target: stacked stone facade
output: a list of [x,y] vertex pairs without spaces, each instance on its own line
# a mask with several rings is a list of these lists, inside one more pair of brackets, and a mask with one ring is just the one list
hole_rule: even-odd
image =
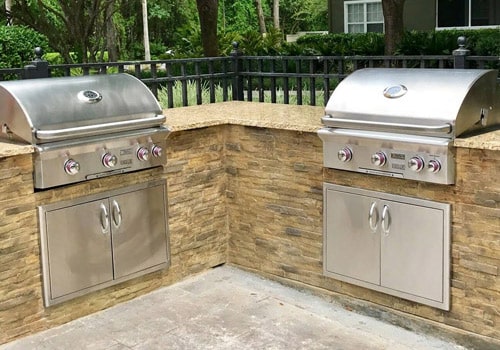
[[[33,188],[31,155],[0,158],[0,337],[0,344],[33,333],[56,326],[133,298],[211,267],[224,263],[226,259],[227,237],[227,220],[225,201],[226,179],[223,154],[223,128],[214,128],[173,134],[169,139],[168,163],[166,167],[105,178],[34,193]],[[161,178],[167,180],[170,238],[171,265],[169,269],[156,272],[47,308],[43,306],[38,222],[36,206],[102,192]]]
[[[456,149],[457,167],[457,185],[441,185],[328,169],[322,170],[322,146],[314,133],[303,134],[273,130],[260,130],[235,126],[229,133],[226,155],[229,179],[228,211],[230,226],[229,261],[246,268],[280,278],[283,282],[294,281],[373,303],[392,309],[495,339],[500,341],[500,255],[500,183],[496,177],[500,170],[500,151]],[[343,185],[448,203],[452,203],[451,288],[451,310],[444,311],[322,276],[322,181]],[[357,307],[353,303],[345,307]]]
[[[500,342],[500,254],[500,183],[496,178],[500,168],[500,151],[456,148],[457,168],[457,185],[439,185],[333,170],[322,169],[322,142],[315,133],[231,125],[220,126],[173,132],[168,139],[167,166],[161,168],[110,177],[46,191],[33,192],[31,155],[0,158],[0,343],[55,326],[135,297],[222,263],[230,263],[302,288],[307,288],[338,300],[352,300],[345,306],[355,308],[357,302],[371,305],[381,313],[419,319],[439,327],[453,326],[452,331],[465,337],[473,333],[492,342]],[[322,275],[323,245],[322,187],[324,181],[344,185],[443,202],[452,203],[451,292],[451,311],[443,311],[326,277]],[[49,308],[43,308],[42,295],[38,224],[36,206],[104,191],[159,178],[167,180],[171,261],[171,267]]]

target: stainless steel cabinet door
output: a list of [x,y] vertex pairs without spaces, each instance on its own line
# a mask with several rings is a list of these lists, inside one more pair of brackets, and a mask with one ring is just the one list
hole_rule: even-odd
[[324,261],[326,272],[334,273],[359,280],[375,284],[380,284],[380,237],[378,233],[379,217],[377,206],[378,201],[374,198],[333,190],[327,190],[325,206],[325,232]]
[[165,187],[161,185],[115,196],[110,198],[110,203],[114,269],[114,277],[117,279],[167,262],[167,237]]
[[444,215],[443,210],[395,202],[383,202],[383,210],[386,219],[381,224],[381,285],[400,291],[443,302],[443,270],[442,266],[444,259],[444,235],[443,231]]
[[45,213],[46,230],[47,234],[46,241],[50,263],[49,267],[50,281],[50,293],[52,299],[113,280],[113,271],[112,267],[110,230],[108,218],[109,212],[108,201],[106,199],[89,202],[51,211]]

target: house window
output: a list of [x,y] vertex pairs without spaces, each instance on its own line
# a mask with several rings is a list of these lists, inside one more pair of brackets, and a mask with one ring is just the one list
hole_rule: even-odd
[[438,0],[437,19],[437,28],[450,27],[479,27],[496,26],[500,25],[500,1],[496,0]]
[[344,1],[344,13],[345,33],[384,32],[384,24],[381,0],[367,0],[363,1]]

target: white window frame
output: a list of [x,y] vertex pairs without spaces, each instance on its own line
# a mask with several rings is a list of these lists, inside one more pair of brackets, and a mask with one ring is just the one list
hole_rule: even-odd
[[349,33],[348,28],[349,24],[348,19],[348,5],[357,4],[363,4],[364,6],[364,16],[363,21],[364,29],[363,29],[365,34],[366,33],[368,24],[377,24],[378,23],[382,24],[383,28],[383,32],[385,32],[385,28],[384,19],[380,22],[370,22],[368,23],[367,18],[367,4],[372,3],[382,3],[382,0],[355,0],[353,1],[344,1],[344,33]]
[[466,26],[443,27],[438,27],[439,11],[438,13],[439,5],[439,1],[441,0],[437,0],[435,4],[436,8],[435,29],[438,30],[460,29],[465,29],[463,28],[472,29],[494,28],[500,28],[500,24],[496,25],[482,26],[472,26],[471,23],[471,13],[472,9],[471,8],[472,0],[468,0],[468,22]]

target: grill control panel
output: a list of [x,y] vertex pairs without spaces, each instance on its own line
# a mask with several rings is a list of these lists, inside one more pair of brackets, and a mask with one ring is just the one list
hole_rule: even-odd
[[317,133],[323,141],[324,166],[330,168],[391,177],[409,179],[442,184],[453,184],[455,180],[455,166],[452,140],[439,138],[355,130],[327,128],[323,128]]
[[166,141],[169,131],[165,129],[159,129],[125,133],[106,138],[84,139],[80,141],[47,146],[39,146],[35,156],[34,173],[35,188],[43,189],[93,179],[160,166],[166,164],[166,155],[163,151],[166,147]]

